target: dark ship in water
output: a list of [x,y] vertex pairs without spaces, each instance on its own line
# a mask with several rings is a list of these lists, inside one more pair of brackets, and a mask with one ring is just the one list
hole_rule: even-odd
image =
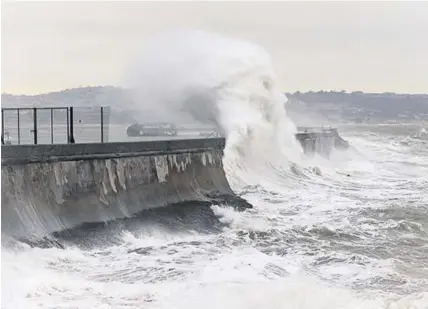
[[159,123],[139,124],[137,123],[132,125],[127,128],[127,134],[129,137],[152,136],[177,136],[178,132],[176,125],[171,123]]

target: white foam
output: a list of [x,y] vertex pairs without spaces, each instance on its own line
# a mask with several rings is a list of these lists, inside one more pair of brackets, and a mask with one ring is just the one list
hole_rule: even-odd
[[420,309],[425,308],[428,300],[428,293],[394,298],[359,295],[348,290],[329,287],[322,283],[304,276],[296,275],[286,279],[267,281],[263,281],[244,284],[237,282],[210,284],[187,284],[173,291],[171,296],[162,301],[160,307],[155,304],[155,308],[231,308],[235,309],[242,308],[273,308],[326,309]]
[[[2,261],[4,276],[9,279],[7,284],[2,284],[3,304],[5,308],[34,308],[38,306],[53,307],[73,306],[81,308],[140,308],[147,305],[153,308],[275,308],[292,308],[313,309],[317,308],[400,309],[418,309],[426,308],[428,293],[421,293],[404,296],[351,291],[345,288],[335,287],[308,275],[302,274],[297,263],[285,263],[281,257],[267,256],[252,248],[237,248],[232,251],[226,250],[210,259],[197,257],[201,252],[195,251],[192,259],[194,267],[172,262],[181,260],[178,254],[152,256],[130,255],[126,253],[130,246],[158,247],[169,245],[171,249],[178,249],[174,244],[174,239],[184,242],[203,238],[183,235],[174,237],[159,234],[158,236],[139,239],[129,235],[124,237],[129,247],[117,247],[110,249],[110,255],[89,253],[71,247],[65,250],[51,249],[26,249],[17,255],[5,251]],[[173,280],[149,284],[143,280],[138,280],[131,284],[118,281],[102,280],[107,273],[111,278],[122,269],[132,271],[137,275],[140,268],[154,267],[151,275],[156,277],[156,264],[167,262],[173,268],[179,267],[188,274],[177,281]]]

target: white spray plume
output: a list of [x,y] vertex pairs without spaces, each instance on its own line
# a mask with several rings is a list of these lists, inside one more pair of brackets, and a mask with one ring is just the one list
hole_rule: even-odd
[[294,137],[297,128],[287,117],[284,104],[288,101],[278,86],[270,55],[261,47],[252,43],[200,31],[188,30],[181,30],[168,34],[164,34],[149,41],[141,57],[133,67],[130,85],[139,104],[138,108],[150,113],[150,118],[157,121],[194,122],[215,125],[228,139],[228,149],[232,148],[245,156],[267,157],[275,153],[282,163],[300,157],[301,149]]

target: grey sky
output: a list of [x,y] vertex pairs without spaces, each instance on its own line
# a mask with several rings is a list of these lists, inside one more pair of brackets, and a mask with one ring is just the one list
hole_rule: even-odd
[[280,83],[284,91],[331,89],[359,90],[375,92],[390,91],[412,93],[428,92],[428,2],[217,2],[20,2],[2,2],[2,92],[17,93],[37,93],[80,86],[105,84],[118,85],[122,84],[124,69],[138,56],[138,49],[144,46],[145,39],[162,31],[179,27],[196,28],[249,40],[261,45],[271,54]]

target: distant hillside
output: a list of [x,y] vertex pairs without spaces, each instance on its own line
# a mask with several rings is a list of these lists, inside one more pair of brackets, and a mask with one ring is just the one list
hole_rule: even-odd
[[320,117],[325,121],[337,121],[344,120],[358,122],[382,122],[387,121],[392,122],[422,120],[428,121],[428,94],[417,94],[373,93],[354,92],[348,93],[344,91],[338,92],[328,91],[321,91],[315,92],[311,91],[307,92],[286,93],[289,102],[287,109],[291,115],[304,115],[315,114]]
[[53,92],[37,95],[22,95],[2,94],[2,104],[9,107],[48,106],[84,106],[88,104],[92,106],[111,105],[113,106],[119,104],[125,100],[130,100],[129,94],[126,89],[110,86],[99,86],[95,87],[87,87],[68,89],[57,92]]
[[36,95],[20,95],[2,94],[1,99],[2,107],[58,107],[62,106],[87,107],[111,106],[111,121],[118,123],[129,123],[135,121],[131,109],[136,104],[133,100],[129,90],[111,86],[97,86],[95,87],[87,87],[68,89],[62,91]]
[[[372,93],[354,92],[350,93],[344,92],[322,91],[314,92],[304,92],[286,93],[289,102],[287,106],[287,110],[292,118],[300,122],[308,121],[313,124],[315,118],[322,122],[335,122],[343,120],[357,122],[428,120],[428,94],[415,95],[388,93]],[[149,121],[151,116],[149,112],[141,114],[135,114],[139,102],[135,102],[129,90],[111,86],[99,86],[97,87],[86,87],[70,89],[38,95],[20,95],[2,94],[2,107],[32,107],[67,106],[86,107],[111,106],[111,123],[131,123],[140,120]]]

